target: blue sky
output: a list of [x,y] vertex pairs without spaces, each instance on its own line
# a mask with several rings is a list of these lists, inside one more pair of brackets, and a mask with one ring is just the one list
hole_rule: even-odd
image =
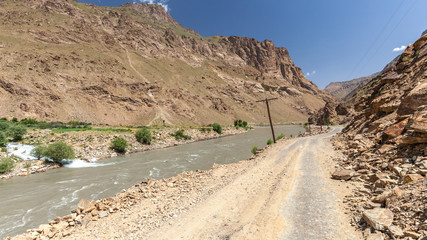
[[[267,39],[271,40],[278,46],[287,48],[295,64],[301,67],[307,78],[323,89],[329,82],[350,80],[357,77],[366,76],[381,70],[384,66],[400,53],[399,50],[418,39],[423,31],[427,29],[427,0],[421,0],[298,0],[152,0],[141,0],[145,2],[156,2],[162,4],[175,19],[185,27],[192,28],[203,36],[222,35],[229,36],[233,35],[251,37],[261,41]],[[134,1],[116,0],[80,0],[83,2],[106,6],[115,6]]]

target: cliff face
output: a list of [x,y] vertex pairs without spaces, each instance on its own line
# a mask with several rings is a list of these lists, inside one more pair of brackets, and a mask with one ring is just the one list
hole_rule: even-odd
[[395,67],[390,68],[364,86],[354,97],[353,101],[356,112],[353,120],[344,131],[351,133],[374,133],[379,135],[381,141],[400,144],[423,144],[427,143],[427,42],[427,35],[424,35],[413,44],[411,44],[399,58]]
[[259,42],[251,38],[217,36],[203,37],[192,30],[184,28],[158,5],[129,3],[119,7],[102,7],[80,3],[72,0],[41,0],[17,1],[8,0],[0,2],[0,117],[36,118],[42,120],[79,121],[114,124],[155,124],[163,122],[178,124],[204,124],[214,122],[230,123],[238,117],[255,123],[266,122],[264,106],[254,102],[260,98],[279,97],[272,107],[276,122],[295,121],[305,121],[310,113],[319,109],[327,102],[333,101],[332,97],[305,78],[300,68],[295,67],[286,48],[278,48],[270,41]]

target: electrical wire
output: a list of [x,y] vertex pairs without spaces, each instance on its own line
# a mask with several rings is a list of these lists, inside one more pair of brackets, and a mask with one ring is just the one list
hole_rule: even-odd
[[360,60],[355,66],[348,76],[347,79],[350,79],[359,67],[360,65],[365,59],[369,53],[386,29],[402,6],[405,1],[403,0],[402,0],[396,9],[388,20],[386,24],[378,34],[376,37],[374,41],[367,50]]

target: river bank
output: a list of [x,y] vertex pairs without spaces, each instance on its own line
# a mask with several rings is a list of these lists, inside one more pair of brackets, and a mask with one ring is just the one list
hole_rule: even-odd
[[[12,239],[26,239],[23,237],[29,237],[33,239],[60,238],[67,236],[76,231],[83,231],[88,227],[99,222],[106,224],[114,222],[116,217],[122,217],[123,214],[127,216],[134,213],[132,208],[136,205],[145,207],[145,214],[137,214],[141,225],[146,231],[150,231],[162,225],[167,221],[175,218],[182,213],[186,212],[201,200],[206,199],[218,189],[230,182],[236,177],[245,172],[248,165],[252,166],[257,163],[253,159],[262,159],[265,152],[272,147],[268,146],[258,151],[256,155],[237,163],[227,164],[216,164],[209,170],[186,171],[175,176],[163,179],[155,180],[146,179],[123,191],[113,197],[92,201],[86,200],[81,200],[73,213],[64,217],[60,217],[56,218],[48,224],[42,225],[36,229],[28,230],[26,234],[17,237]],[[312,128],[312,133],[305,136],[321,133],[319,128]],[[282,139],[278,143],[293,141],[299,138],[292,138],[290,139]],[[108,239],[123,238],[128,236],[109,236]],[[78,235],[70,238],[73,239],[79,239]],[[325,127],[324,130],[329,131]],[[137,223],[129,223],[133,225]],[[105,236],[101,237],[102,240]]]
[[[74,148],[77,159],[82,161],[76,162],[82,164],[94,162],[104,159],[116,157],[119,155],[110,148],[111,141],[117,137],[124,138],[129,143],[129,147],[124,155],[158,149],[166,148],[179,145],[240,134],[248,131],[242,128],[237,129],[234,127],[224,127],[221,135],[213,131],[207,131],[203,132],[198,129],[185,129],[185,134],[192,138],[188,140],[178,140],[170,135],[180,129],[178,128],[171,128],[157,129],[152,131],[153,142],[149,145],[145,145],[138,142],[135,137],[133,132],[94,131],[76,131],[60,133],[55,133],[50,130],[34,130],[29,132],[19,144],[30,145],[47,144],[58,141],[62,141],[70,145]],[[25,176],[63,167],[62,164],[37,160],[30,156],[31,149],[26,148],[21,150],[18,154],[21,158],[14,156],[9,152],[0,152],[0,157],[12,157],[15,163],[15,167],[10,171],[0,175],[0,179],[8,179],[19,176]],[[75,165],[72,167],[79,167]]]

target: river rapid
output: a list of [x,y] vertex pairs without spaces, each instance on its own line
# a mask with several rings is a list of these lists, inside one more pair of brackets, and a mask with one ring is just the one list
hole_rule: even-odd
[[[83,198],[94,200],[113,196],[124,189],[131,187],[136,183],[148,178],[159,179],[174,176],[182,172],[199,169],[204,170],[211,168],[214,163],[223,164],[235,162],[250,158],[252,146],[264,147],[271,134],[270,128],[260,127],[243,134],[182,145],[174,147],[127,155],[91,163],[77,160],[63,168],[24,177],[17,177],[7,180],[0,180],[0,197],[2,205],[0,209],[0,239],[22,233],[28,229],[37,227],[41,224],[46,223],[58,216],[63,216],[69,214],[71,210],[75,208],[79,200]],[[283,132],[286,137],[304,132],[304,128],[299,125],[275,126],[276,136]]]

